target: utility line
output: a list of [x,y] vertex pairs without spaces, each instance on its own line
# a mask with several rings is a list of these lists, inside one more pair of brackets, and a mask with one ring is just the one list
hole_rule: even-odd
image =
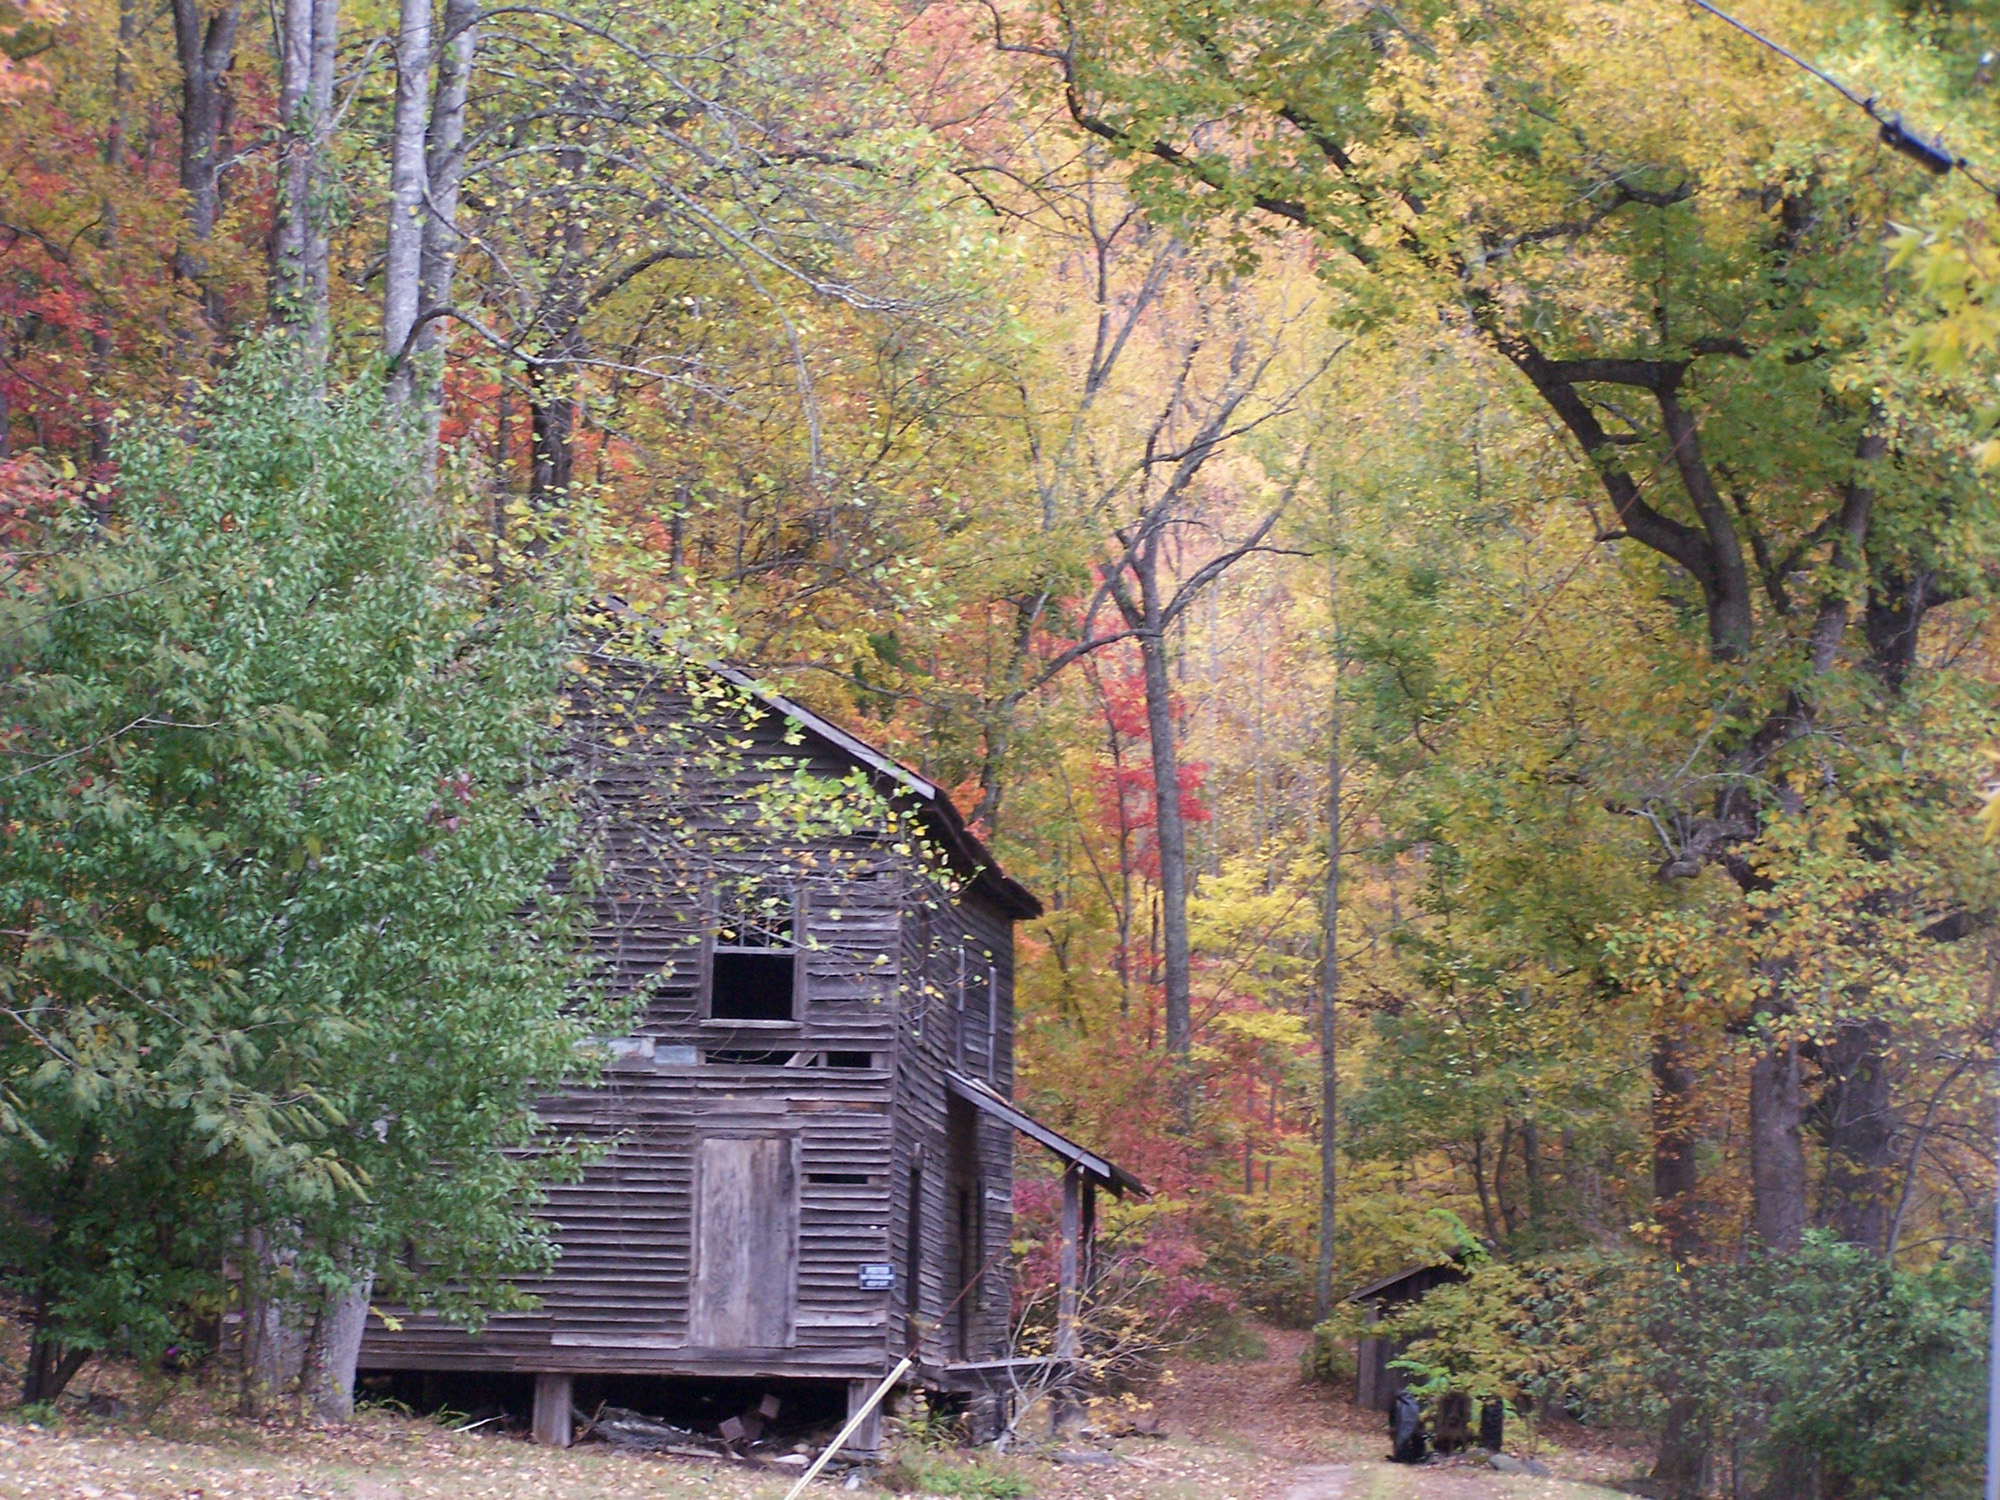
[[2000,188],[1982,176],[1964,156],[1956,154],[1944,142],[1941,135],[1927,139],[1905,124],[1900,114],[1880,110],[1878,95],[1860,95],[1824,70],[1715,5],[1709,0],[1688,0],[1692,5],[1709,13],[1828,86],[1879,124],[1882,142],[1940,177],[1956,169],[1985,191],[2000,199]]

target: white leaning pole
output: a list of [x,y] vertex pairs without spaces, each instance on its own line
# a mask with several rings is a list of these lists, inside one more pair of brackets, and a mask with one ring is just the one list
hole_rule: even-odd
[[1984,1484],[1984,1500],[2000,1500],[2000,1171],[1996,1171],[1996,1186],[1993,1296],[1989,1336],[1987,1436]]
[[857,1409],[831,1443],[805,1472],[786,1495],[785,1500],[795,1500],[820,1473],[826,1465],[868,1417],[896,1383],[913,1366],[913,1360],[906,1355],[885,1377],[868,1399]]

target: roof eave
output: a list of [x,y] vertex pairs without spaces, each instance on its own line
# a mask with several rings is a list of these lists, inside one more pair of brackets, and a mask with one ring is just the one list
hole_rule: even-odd
[[945,1076],[949,1090],[977,1108],[1002,1120],[1121,1197],[1129,1192],[1144,1199],[1151,1193],[1134,1174],[1082,1146],[1039,1121],[981,1081],[948,1069]]

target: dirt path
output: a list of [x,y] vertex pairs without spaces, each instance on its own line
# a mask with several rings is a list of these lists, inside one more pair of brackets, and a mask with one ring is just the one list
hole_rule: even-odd
[[1608,1500],[1620,1492],[1554,1477],[1499,1474],[1475,1468],[1399,1468],[1384,1464],[1314,1465],[1294,1471],[1278,1500]]
[[1352,1465],[1317,1465],[1299,1469],[1290,1476],[1281,1500],[1350,1500],[1356,1476]]
[[1152,1401],[1161,1424],[1171,1433],[1299,1465],[1381,1458],[1387,1442],[1380,1418],[1359,1412],[1330,1387],[1302,1381],[1299,1361],[1309,1335],[1287,1330],[1264,1330],[1265,1353],[1260,1359],[1179,1366],[1172,1383],[1155,1392]]
[[1614,1492],[1600,1487],[1603,1482],[1632,1473],[1640,1453],[1578,1433],[1563,1433],[1572,1442],[1541,1448],[1540,1459],[1555,1472],[1545,1476],[1495,1473],[1480,1458],[1464,1457],[1412,1468],[1386,1464],[1387,1435],[1381,1415],[1357,1410],[1338,1390],[1302,1381],[1299,1362],[1307,1334],[1260,1329],[1267,1351],[1258,1359],[1184,1366],[1171,1384],[1155,1393],[1153,1415],[1167,1432],[1199,1446],[1227,1450],[1265,1467],[1267,1500],[1603,1500]]

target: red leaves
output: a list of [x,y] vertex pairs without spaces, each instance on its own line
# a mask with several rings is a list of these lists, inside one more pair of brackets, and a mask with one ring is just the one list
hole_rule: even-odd
[[[1143,678],[1136,669],[1113,675],[1094,670],[1090,674],[1098,690],[1108,734],[1107,755],[1092,769],[1092,784],[1098,819],[1105,833],[1116,839],[1131,872],[1151,881],[1160,875],[1158,844],[1151,831],[1158,825],[1156,784],[1149,752]],[[1208,821],[1212,813],[1200,796],[1209,769],[1206,762],[1181,763],[1176,777],[1183,820],[1191,823]],[[1176,720],[1182,715],[1177,702],[1171,707]]]

